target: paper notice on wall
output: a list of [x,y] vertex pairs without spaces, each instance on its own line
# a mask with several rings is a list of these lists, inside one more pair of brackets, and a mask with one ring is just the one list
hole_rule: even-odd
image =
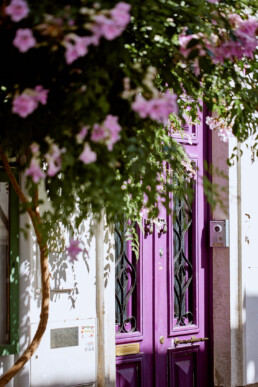
[[86,326],[82,326],[80,327],[80,331],[81,341],[83,346],[85,350],[85,352],[95,351],[95,326],[93,325],[88,325]]
[[66,328],[50,329],[50,348],[52,349],[70,347],[74,346],[78,346],[78,327],[70,327]]

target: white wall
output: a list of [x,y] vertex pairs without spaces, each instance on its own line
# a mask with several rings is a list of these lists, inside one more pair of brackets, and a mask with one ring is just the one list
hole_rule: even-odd
[[[244,151],[241,162],[241,203],[242,241],[241,245],[242,251],[242,274],[243,282],[242,286],[243,300],[243,325],[245,325],[244,338],[245,343],[244,360],[245,364],[244,375],[244,384],[258,383],[258,159],[253,159],[251,150],[246,148],[245,144],[241,146]],[[248,142],[249,146],[253,143],[251,138]]]
[[[98,316],[96,306],[96,292],[102,284],[96,281],[96,222],[89,218],[83,224],[80,230],[79,237],[85,245],[85,252],[80,254],[78,262],[70,263],[64,251],[58,253],[56,249],[50,253],[50,271],[51,275],[50,284],[51,289],[50,300],[50,311],[48,328],[38,349],[30,361],[8,386],[15,387],[72,386],[97,381],[98,347],[98,334],[99,318],[103,318],[105,325],[104,350],[107,363],[104,367],[106,385],[115,386],[115,336],[114,305],[115,301],[114,294],[114,261],[110,260],[110,253],[114,254],[113,235],[109,230],[107,241],[100,241],[103,247],[103,266],[109,261],[110,265],[109,279],[104,291],[104,298],[105,316]],[[38,249],[32,231],[26,240],[21,232],[20,239],[20,351],[25,350],[35,331],[39,321],[41,298],[40,266]],[[51,336],[52,329],[74,327],[79,327],[79,346],[70,346],[66,348],[50,348]],[[0,375],[7,370],[18,356],[0,357]],[[21,228],[28,222],[28,215],[21,215]],[[64,230],[63,235],[67,243],[69,236]],[[86,328],[92,327],[91,336],[89,340],[90,331]],[[89,344],[92,339],[95,344]]]
[[[216,208],[213,214],[214,219],[229,219],[230,225],[230,245],[228,249],[218,248],[213,248],[213,305],[214,327],[214,378],[215,386],[231,387],[253,385],[258,382],[258,246],[258,160],[252,161],[252,154],[245,144],[240,145],[243,152],[242,157],[235,161],[235,165],[227,169],[226,158],[230,156],[237,142],[233,137],[228,144],[221,143],[215,132],[213,134],[212,152],[213,156],[213,164],[228,175],[228,192],[224,199],[225,206],[224,210]],[[222,184],[222,179],[214,174],[213,181]],[[250,146],[252,140],[247,141]]]

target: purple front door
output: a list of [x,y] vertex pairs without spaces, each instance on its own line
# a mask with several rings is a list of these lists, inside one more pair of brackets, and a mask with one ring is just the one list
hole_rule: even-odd
[[[136,386],[151,387],[211,387],[210,348],[211,350],[209,296],[210,264],[208,255],[207,216],[207,205],[204,197],[202,184],[196,181],[194,199],[190,204],[187,197],[180,200],[172,200],[174,217],[163,210],[153,224],[145,221],[145,232],[139,232],[140,240],[140,258],[137,264],[128,243],[124,243],[123,231],[118,224],[116,232],[116,292],[117,376],[116,387]],[[203,113],[200,114],[201,125],[187,125],[184,130],[192,137],[192,145],[189,144],[187,138],[178,140],[183,142],[189,157],[198,169],[199,176],[203,175],[203,162],[207,157],[207,129],[204,123]]]

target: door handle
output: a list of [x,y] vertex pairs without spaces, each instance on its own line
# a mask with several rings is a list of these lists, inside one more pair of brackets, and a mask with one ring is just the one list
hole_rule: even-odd
[[192,336],[191,339],[185,340],[181,340],[177,338],[176,337],[174,341],[175,347],[179,344],[186,344],[191,343],[191,344],[199,342],[201,342],[209,340],[210,339],[205,337],[203,338],[197,338],[194,336]]

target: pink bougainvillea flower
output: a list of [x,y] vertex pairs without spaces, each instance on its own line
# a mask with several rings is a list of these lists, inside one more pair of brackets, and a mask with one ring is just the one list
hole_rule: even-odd
[[101,36],[98,34],[94,34],[88,38],[90,39],[90,44],[95,45],[93,46],[98,46],[100,41]]
[[79,57],[85,56],[88,52],[88,47],[92,42],[92,41],[90,37],[82,37],[76,36],[75,42],[75,46]]
[[39,102],[44,105],[47,103],[47,99],[49,90],[45,89],[44,90],[42,85],[37,85],[34,90],[35,94],[35,99],[38,103]]
[[77,256],[83,251],[79,245],[80,243],[80,241],[73,239],[70,240],[70,245],[66,248],[66,252],[67,252],[70,258],[70,262],[78,261],[78,257]]
[[242,20],[237,27],[235,31],[235,34],[239,39],[241,43],[241,47],[244,55],[248,57],[253,58],[253,54],[256,49],[257,44],[256,33],[256,32],[258,28],[258,21],[254,18],[248,17],[250,18],[246,20]]
[[118,116],[108,115],[103,123],[103,125],[104,129],[107,135],[106,138],[106,144],[109,151],[113,150],[113,146],[120,138],[119,134],[121,130],[121,126],[118,123]]
[[137,96],[134,103],[132,105],[132,109],[138,113],[141,118],[145,118],[148,117],[158,122],[162,123],[166,126],[170,113],[177,113],[177,97],[174,93],[173,95],[168,89],[165,93],[156,98],[153,98],[149,100],[145,100],[142,96]]
[[31,151],[34,156],[38,155],[39,153],[39,144],[35,143],[32,143],[30,146]]
[[57,145],[51,142],[50,143],[50,147],[49,152],[44,155],[45,158],[48,164],[48,166],[47,175],[51,177],[56,175],[56,173],[60,171],[61,167],[61,156],[65,151],[65,149],[64,148],[60,149]]
[[76,140],[78,144],[81,144],[85,138],[88,132],[89,126],[83,126],[81,130],[76,136]]
[[241,16],[235,13],[231,13],[229,14],[228,15],[228,19],[230,23],[234,26],[236,26],[240,24],[243,19],[242,20]]
[[164,94],[159,97],[161,98],[156,98],[149,101],[149,110],[150,108],[149,114],[150,118],[159,122],[166,124],[170,113],[174,113],[177,112],[177,97],[175,94],[171,94],[171,93],[168,89]]
[[51,177],[55,176],[60,170],[61,168],[61,158],[60,161],[59,161],[52,159],[51,159],[47,160],[47,156],[48,155],[44,155],[46,156],[46,160],[48,161],[48,166],[47,175]]
[[[182,32],[179,36],[179,42],[181,55],[182,54],[186,59],[190,53],[194,48],[194,50],[198,49],[199,51],[198,55],[203,57],[206,53],[202,46],[199,42],[202,41],[206,43],[204,44],[208,43],[203,34],[202,33],[186,35],[187,28],[184,28]],[[188,45],[193,39],[197,40],[196,44],[188,49]]]
[[149,106],[148,101],[141,96],[142,95],[137,95],[135,100],[132,105],[132,109],[138,113],[141,118],[145,118],[148,116],[149,112]]
[[65,37],[64,44],[66,48],[65,56],[67,64],[71,64],[72,63],[80,57],[81,57],[85,56],[88,52],[88,46],[92,43],[92,39],[89,37],[81,37],[73,33],[71,34],[70,34]]
[[116,4],[116,5],[111,11],[110,13],[113,20],[119,25],[123,27],[123,28],[127,26],[127,25],[130,21],[130,16],[129,12],[131,7],[130,4],[128,4],[124,2],[120,2]]
[[12,0],[5,10],[6,14],[10,16],[12,21],[14,22],[18,22],[27,16],[29,12],[29,9],[27,4],[26,1],[22,0]]
[[[179,36],[179,40],[180,50],[181,54],[186,58],[189,54],[192,48],[187,48],[188,45],[191,40],[194,39],[198,40],[200,37],[196,34],[185,35],[185,29]],[[195,44],[194,49],[196,49],[197,48]],[[198,47],[199,49],[199,44]]]
[[110,12],[108,16],[101,14],[97,15],[94,19],[94,23],[92,24],[91,29],[93,36],[97,37],[98,41],[102,36],[108,40],[112,40],[117,37],[123,32],[130,20],[130,5],[123,2],[119,2]]
[[85,56],[88,52],[88,47],[91,45],[98,46],[102,36],[108,40],[112,40],[120,35],[126,27],[130,20],[130,16],[129,12],[131,7],[128,3],[120,2],[110,11],[105,11],[105,14],[101,13],[96,15],[93,22],[90,27],[91,33],[92,31],[92,36],[82,37],[77,35],[73,33],[68,34],[65,38],[63,42],[66,49],[65,55],[66,63],[71,64],[80,57]]
[[12,112],[19,115],[20,117],[25,118],[30,114],[36,109],[38,105],[36,101],[35,100],[34,96],[30,95],[24,93],[14,98],[13,103]]
[[28,51],[28,50],[36,45],[36,41],[34,37],[31,29],[19,29],[16,31],[16,35],[13,41],[13,45],[19,49],[19,51],[23,53]]
[[101,142],[105,140],[106,134],[104,128],[102,126],[98,124],[94,124],[91,136],[91,140],[94,142]]
[[33,157],[31,160],[29,168],[28,167],[25,171],[25,176],[31,176],[33,181],[33,182],[37,184],[41,179],[45,178],[45,174],[44,173],[41,169],[39,163],[39,162],[37,159]]
[[91,150],[90,146],[87,142],[86,144],[85,142],[83,151],[79,157],[80,160],[85,164],[89,164],[96,161],[97,157],[96,153],[95,152]]
[[[199,51],[198,55],[201,56],[206,55],[206,51],[211,52],[211,59],[213,63],[224,63],[226,59],[233,60],[235,58],[240,60],[245,56],[249,58],[253,58],[257,45],[256,32],[258,28],[258,21],[252,17],[248,17],[248,19],[243,19],[237,14],[230,14],[228,17],[230,23],[232,27],[232,31],[236,38],[232,40],[228,35],[226,30],[221,29],[221,36],[211,34],[209,39],[201,33],[189,35],[186,35],[187,30],[185,27],[179,37],[180,53],[186,58],[193,49],[198,49]],[[195,74],[198,75],[199,71],[196,60],[193,64]],[[200,42],[198,42],[193,46],[189,48],[188,45],[193,38]],[[203,48],[201,42],[205,44]]]
[[123,31],[123,27],[120,25],[114,20],[103,15],[99,15],[95,17],[95,22],[92,27],[92,31],[94,35],[100,37],[102,36],[108,40],[112,40],[120,35],[121,35],[122,31]]
[[66,63],[69,64],[73,63],[77,58],[78,60],[78,54],[76,49],[74,45],[69,43],[69,44],[66,45],[66,50],[65,55]]
[[43,89],[43,86],[39,85],[32,89],[27,89],[20,95],[14,98],[13,103],[12,112],[18,114],[20,117],[25,118],[30,114],[37,108],[39,103],[45,105],[47,101],[47,97],[49,90]]
[[206,123],[210,128],[210,129],[218,132],[218,137],[224,142],[228,142],[231,136],[232,137],[233,136],[232,129],[232,124],[233,123],[229,124],[224,120],[222,118],[212,117],[207,117],[206,119]]
[[97,124],[94,124],[91,136],[91,140],[95,142],[103,143],[108,146],[107,147],[110,152],[113,148],[113,146],[120,138],[119,134],[121,130],[121,126],[118,123],[118,116],[108,115],[107,116],[106,118],[101,125]]
[[223,40],[217,39],[217,41],[211,42],[207,42],[206,46],[212,54],[212,58],[211,58],[214,63],[223,63],[227,59],[234,60],[232,59],[236,58],[240,60],[245,56],[253,59],[257,44],[256,33],[258,26],[258,21],[254,18],[250,17],[245,20],[241,18],[238,14],[229,14],[229,20],[232,26],[233,33],[236,36],[236,40],[231,39],[225,35]]

